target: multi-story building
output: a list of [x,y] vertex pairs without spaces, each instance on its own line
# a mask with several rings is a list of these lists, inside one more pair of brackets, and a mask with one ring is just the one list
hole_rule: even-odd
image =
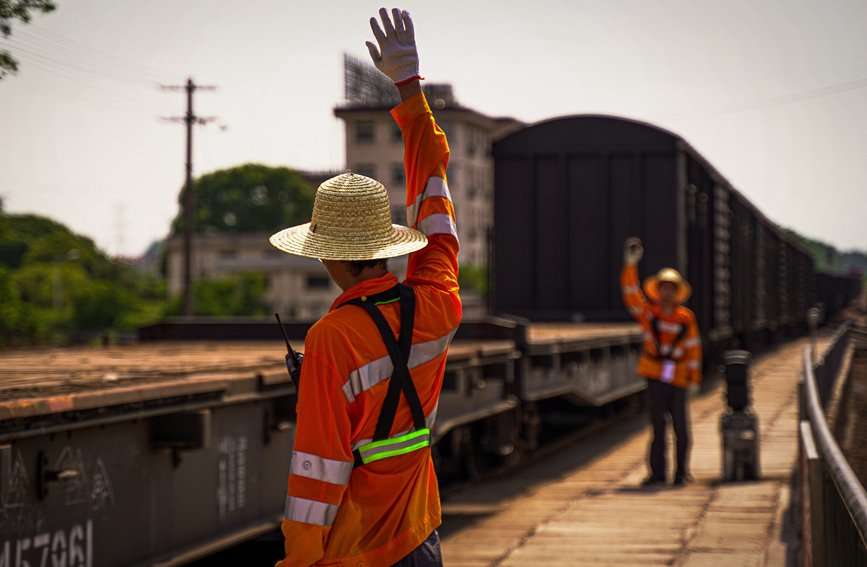
[[[342,292],[332,281],[323,265],[315,259],[291,255],[274,248],[269,241],[270,234],[195,234],[193,240],[192,275],[194,279],[228,277],[236,274],[248,272],[262,274],[266,277],[267,287],[266,300],[273,309],[288,318],[317,319],[326,313],[336,297]],[[183,236],[174,235],[165,241],[167,259],[168,291],[170,295],[181,294],[183,284]],[[389,269],[402,279],[406,270],[405,258],[389,260]]]
[[[447,173],[449,186],[456,212],[461,250],[461,262],[466,265],[486,266],[488,262],[489,234],[493,221],[493,162],[491,148],[494,141],[522,127],[523,123],[511,118],[493,118],[461,105],[455,100],[451,84],[428,84],[424,89],[438,124],[448,137],[450,155]],[[346,55],[345,59],[346,101],[334,109],[335,115],[344,121],[346,134],[346,167],[353,172],[371,177],[381,182],[389,192],[394,222],[405,225],[405,182],[402,135],[390,112],[399,101],[397,90],[378,70]]]

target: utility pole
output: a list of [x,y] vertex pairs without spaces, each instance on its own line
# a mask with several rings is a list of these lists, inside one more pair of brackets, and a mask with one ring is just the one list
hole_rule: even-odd
[[213,117],[197,117],[193,111],[193,93],[197,90],[215,90],[216,86],[206,86],[196,85],[190,77],[185,86],[160,86],[164,90],[186,90],[187,96],[187,113],[182,117],[163,118],[175,122],[182,122],[186,124],[186,173],[184,195],[183,277],[183,315],[188,317],[193,315],[192,270],[192,240],[194,220],[194,206],[195,202],[192,185],[192,128],[194,124],[204,124],[217,119]]

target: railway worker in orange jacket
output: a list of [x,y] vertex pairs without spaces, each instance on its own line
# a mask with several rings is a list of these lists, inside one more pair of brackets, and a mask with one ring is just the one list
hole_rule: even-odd
[[691,287],[676,270],[667,267],[644,281],[645,296],[639,285],[637,265],[644,253],[639,239],[631,238],[626,241],[624,255],[625,263],[621,276],[622,293],[627,308],[644,330],[644,350],[639,363],[638,374],[647,378],[653,436],[649,458],[650,475],[643,483],[648,486],[664,484],[666,480],[666,414],[670,415],[676,437],[677,463],[674,484],[681,485],[688,480],[689,422],[686,400],[687,388],[699,386],[702,378],[702,352],[701,339],[693,311],[681,305],[691,294]]
[[[285,539],[285,567],[316,565],[382,567],[394,565],[442,566],[437,531],[441,517],[438,487],[429,450],[449,344],[462,318],[458,286],[458,242],[454,210],[446,180],[449,150],[444,132],[438,128],[421,88],[413,25],[408,12],[381,10],[382,29],[374,18],[370,21],[377,44],[367,43],[375,65],[397,85],[403,102],[391,111],[403,134],[408,227],[392,225],[388,195],[384,187],[373,179],[349,173],[328,180],[318,188],[311,223],[286,229],[272,236],[271,242],[285,252],[321,259],[335,283],[344,290],[327,314],[307,333],[297,406],[297,426],[282,528]],[[386,258],[408,254],[407,277],[402,284],[388,271]]]

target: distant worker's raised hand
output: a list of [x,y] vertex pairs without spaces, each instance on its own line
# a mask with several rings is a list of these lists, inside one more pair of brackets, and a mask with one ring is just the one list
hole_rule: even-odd
[[627,265],[636,265],[642,259],[644,251],[641,242],[641,240],[635,237],[626,238],[624,249],[624,260]]
[[414,35],[414,29],[412,19],[407,11],[401,11],[396,8],[392,10],[393,23],[386,8],[381,8],[379,12],[382,23],[382,29],[375,17],[370,20],[371,27],[379,48],[371,42],[366,43],[375,66],[398,86],[419,77],[419,60]]

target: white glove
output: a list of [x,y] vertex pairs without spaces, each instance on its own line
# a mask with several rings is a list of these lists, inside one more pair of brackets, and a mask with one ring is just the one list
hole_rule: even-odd
[[644,251],[639,238],[631,237],[625,240],[624,255],[624,260],[627,265],[636,265],[642,259]]
[[379,49],[371,42],[366,42],[375,67],[397,84],[405,82],[419,76],[419,60],[414,35],[414,29],[412,21],[408,12],[392,9],[393,25],[386,8],[381,8],[379,12],[385,32],[381,28],[375,17],[370,19],[370,25],[376,40],[379,45]]

